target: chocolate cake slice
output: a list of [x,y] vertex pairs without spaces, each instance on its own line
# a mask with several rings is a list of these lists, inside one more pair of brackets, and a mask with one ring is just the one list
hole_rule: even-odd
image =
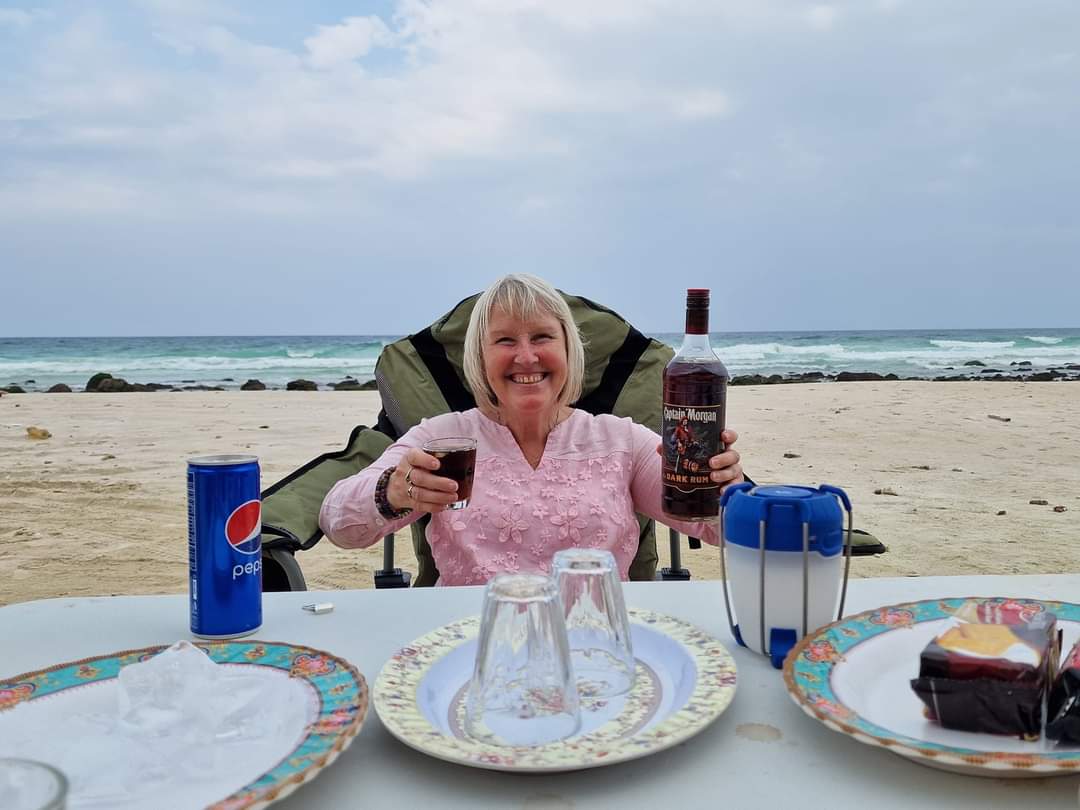
[[1061,671],[1050,691],[1046,732],[1047,738],[1061,742],[1080,743],[1080,640],[1073,647],[1063,663]]
[[926,716],[946,728],[966,731],[1016,735],[1030,739],[1038,738],[1042,729],[1042,706],[1046,692],[1055,675],[1060,646],[1055,615],[1040,612],[1027,621],[1000,615],[997,622],[968,622],[957,620],[927,645],[921,654],[919,677],[911,681],[912,688],[924,703]]

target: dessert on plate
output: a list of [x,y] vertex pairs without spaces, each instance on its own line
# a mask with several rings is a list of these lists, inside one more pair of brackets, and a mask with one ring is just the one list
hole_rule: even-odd
[[1060,639],[1055,615],[1048,613],[1023,616],[1012,613],[998,612],[992,615],[973,615],[974,622],[957,617],[923,649],[920,658],[919,676],[911,681],[912,688],[924,703],[926,716],[946,728],[965,731],[1013,735],[1028,739],[1037,739],[1042,731],[1044,698],[1055,677],[1060,650]]

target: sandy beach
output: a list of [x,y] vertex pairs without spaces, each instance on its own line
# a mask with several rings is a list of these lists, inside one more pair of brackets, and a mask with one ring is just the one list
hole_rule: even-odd
[[[856,526],[874,533],[889,546],[888,554],[853,561],[853,576],[908,576],[969,573],[1051,573],[1080,571],[1076,523],[1080,506],[1080,413],[1075,406],[1080,388],[1070,383],[972,383],[888,382],[735,387],[730,389],[728,423],[739,431],[745,468],[760,483],[829,483],[846,488],[854,504]],[[183,592],[186,586],[185,459],[196,454],[249,451],[260,456],[265,487],[316,455],[341,447],[353,425],[373,423],[380,405],[377,393],[265,391],[110,394],[29,394],[0,396],[0,604],[57,596]],[[310,588],[372,588],[372,574],[381,564],[381,546],[362,551],[343,551],[325,541],[299,556]],[[718,552],[708,547],[683,554],[695,578],[719,577]],[[399,565],[416,571],[406,533],[399,535]],[[51,438],[30,439],[27,427],[45,428]]]

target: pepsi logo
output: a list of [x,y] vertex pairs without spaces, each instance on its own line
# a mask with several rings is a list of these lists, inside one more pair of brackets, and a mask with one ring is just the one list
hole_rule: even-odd
[[261,501],[256,499],[245,502],[237,507],[229,516],[225,522],[225,537],[232,548],[241,553],[252,555],[259,554],[261,550]]

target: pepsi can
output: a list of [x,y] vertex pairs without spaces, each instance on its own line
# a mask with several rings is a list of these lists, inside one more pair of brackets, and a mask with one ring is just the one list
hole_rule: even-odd
[[259,460],[251,455],[217,455],[189,459],[188,464],[189,596],[191,633],[201,638],[224,639],[245,636],[258,630],[262,622],[261,505]]

